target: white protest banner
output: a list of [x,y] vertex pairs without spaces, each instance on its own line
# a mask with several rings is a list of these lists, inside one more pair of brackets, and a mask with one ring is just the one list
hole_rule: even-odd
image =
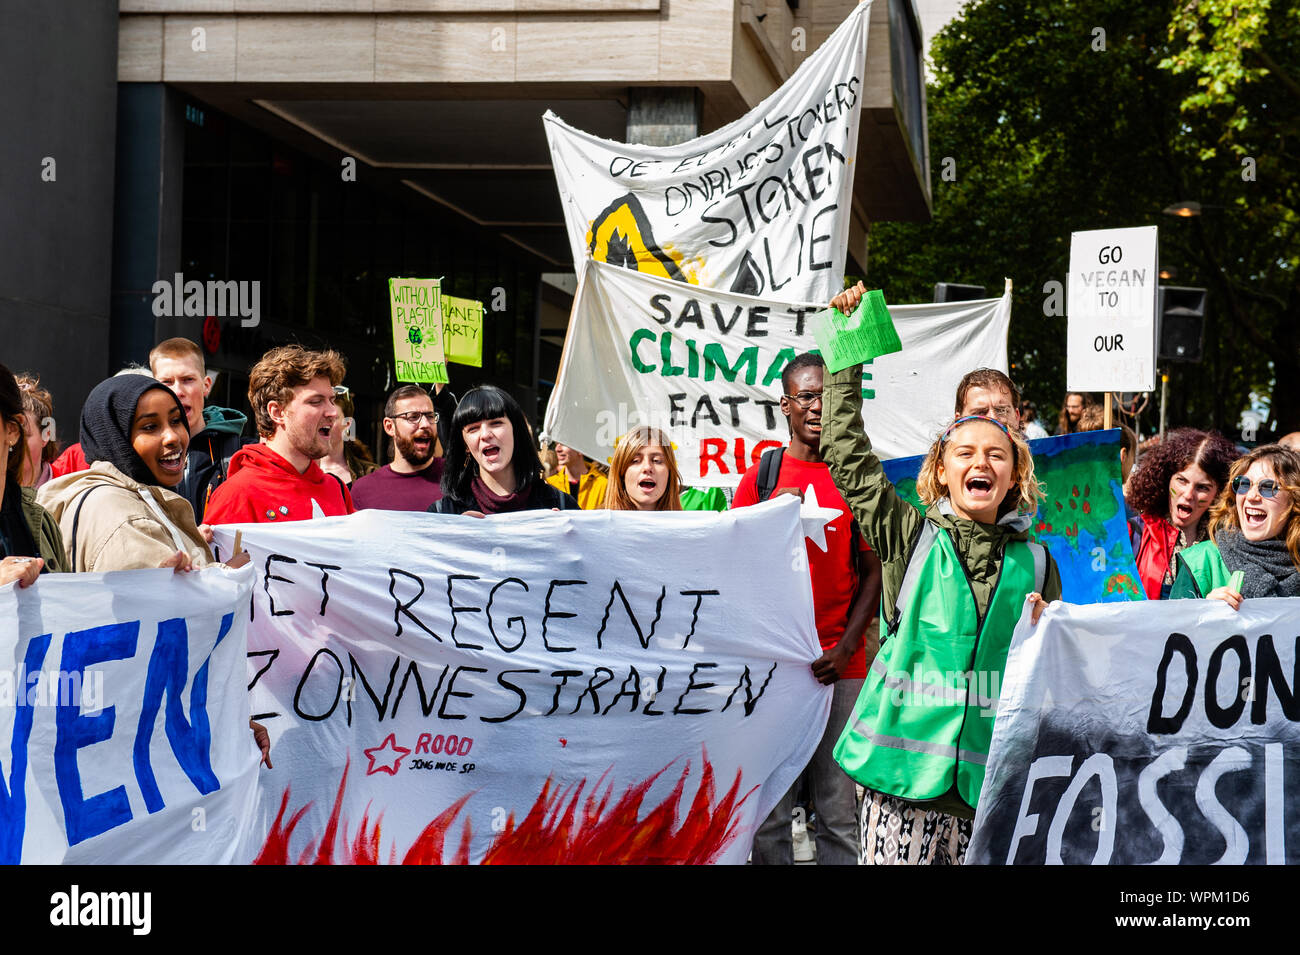
[[1296,665],[1300,630],[1300,600],[1271,598],[1245,600],[1237,613],[1218,600],[1188,600],[1050,607],[1035,629],[1022,617],[1011,646],[967,863],[1013,864],[1279,864],[1297,859],[1300,820],[1300,702]]
[[656,147],[611,142],[570,127],[550,111],[543,116],[576,267],[588,256],[649,274],[710,288],[728,289],[786,302],[827,301],[842,289],[870,4],[863,2],[778,90],[741,118],[712,133],[679,145]]
[[47,574],[29,588],[0,587],[0,863],[155,864],[242,862],[238,847],[251,820],[256,798],[258,754],[250,731],[245,639],[254,570],[214,568],[181,575],[162,569],[93,574]]
[[[815,682],[809,665],[819,655],[807,569],[797,501],[787,500],[732,513],[528,512],[485,519],[366,510],[344,518],[239,526],[260,578],[255,588],[249,650],[254,710],[271,733],[274,770],[262,773],[261,817],[249,848],[259,862],[745,862],[754,830],[792,783],[815,749],[829,713],[830,689]],[[222,549],[230,548],[234,527],[216,528]]]
[[[734,486],[765,449],[787,443],[789,428],[779,406],[782,368],[798,354],[816,349],[810,321],[825,305],[788,303],[695,287],[589,260],[581,276],[557,382],[546,411],[544,430],[551,437],[603,463],[611,459],[616,438],[639,424],[655,424],[671,434],[683,482],[691,486]],[[1010,291],[997,300],[888,307],[903,350],[875,360],[864,373],[864,413],[877,455],[888,458],[924,453],[953,410],[956,387],[964,373],[978,367],[1007,368],[1006,341],[1010,312]]]
[[1156,320],[1155,316],[1158,275],[1157,226],[1072,232],[1067,297],[1067,388],[1079,391],[1151,391],[1155,386]]

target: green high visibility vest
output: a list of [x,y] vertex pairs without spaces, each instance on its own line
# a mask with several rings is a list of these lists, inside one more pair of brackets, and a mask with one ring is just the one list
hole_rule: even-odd
[[927,520],[909,563],[898,601],[901,610],[869,672],[851,718],[840,737],[833,755],[848,775],[866,787],[955,815],[971,818],[981,790],[1009,643],[1027,593],[1042,589],[1047,557],[1041,545],[1010,540],[986,614],[981,620],[967,575],[947,532]]
[[1177,556],[1177,560],[1186,566],[1191,573],[1199,591],[1198,596],[1202,598],[1216,588],[1229,585],[1231,575],[1222,558],[1221,553],[1213,540],[1206,540],[1184,549]]

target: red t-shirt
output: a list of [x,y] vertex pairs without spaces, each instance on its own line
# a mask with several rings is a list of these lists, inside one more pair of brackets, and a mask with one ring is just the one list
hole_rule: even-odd
[[[805,538],[811,579],[818,636],[824,651],[834,648],[844,634],[851,605],[857,590],[857,576],[853,554],[854,546],[869,549],[856,533],[848,506],[832,480],[829,467],[823,463],[801,461],[786,453],[783,457],[776,488],[793,487],[802,490],[807,502],[839,510],[841,514],[821,528],[827,548],[823,550],[813,535]],[[758,504],[757,483],[759,465],[755,464],[744,474],[734,495],[732,508]],[[866,674],[863,648],[859,647],[842,675],[843,678],[864,678]]]

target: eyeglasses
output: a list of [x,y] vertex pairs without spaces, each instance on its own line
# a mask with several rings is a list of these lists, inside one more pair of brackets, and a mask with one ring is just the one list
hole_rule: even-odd
[[816,393],[804,391],[793,395],[785,394],[782,396],[795,402],[803,409],[809,409],[814,403],[821,402],[824,396],[821,392]]
[[[1273,499],[1284,487],[1278,481],[1271,479],[1264,479],[1254,485],[1261,496],[1268,499]],[[1231,486],[1236,495],[1240,496],[1249,493],[1252,485],[1251,479],[1243,474],[1232,480]]]
[[404,420],[407,424],[418,427],[426,418],[432,424],[436,424],[439,416],[436,412],[423,412],[411,411],[392,415],[390,418]]

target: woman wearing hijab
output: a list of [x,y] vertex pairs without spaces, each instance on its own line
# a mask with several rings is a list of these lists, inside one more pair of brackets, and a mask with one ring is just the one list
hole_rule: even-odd
[[[185,410],[174,393],[155,379],[136,374],[110,378],[94,388],[83,406],[79,438],[90,468],[52,480],[41,488],[37,498],[59,523],[68,557],[76,572],[101,572],[171,566],[178,573],[215,562],[188,500],[173,491],[183,478],[190,435]],[[264,727],[250,720],[250,726],[266,767],[271,768],[269,735]],[[239,567],[249,560],[246,552],[233,558],[226,566]]]
[[20,587],[30,586],[43,571],[68,571],[67,562],[57,524],[36,502],[34,489],[20,487],[20,478],[26,453],[25,431],[27,426],[21,390],[13,374],[0,364],[0,586],[17,580]]
[[187,500],[173,491],[183,478],[190,436],[185,411],[173,392],[154,379],[135,374],[107,379],[92,391],[83,407],[79,437],[90,468],[54,479],[40,489],[37,500],[58,520],[69,561],[78,573],[170,566],[182,570],[209,565],[214,559]]

